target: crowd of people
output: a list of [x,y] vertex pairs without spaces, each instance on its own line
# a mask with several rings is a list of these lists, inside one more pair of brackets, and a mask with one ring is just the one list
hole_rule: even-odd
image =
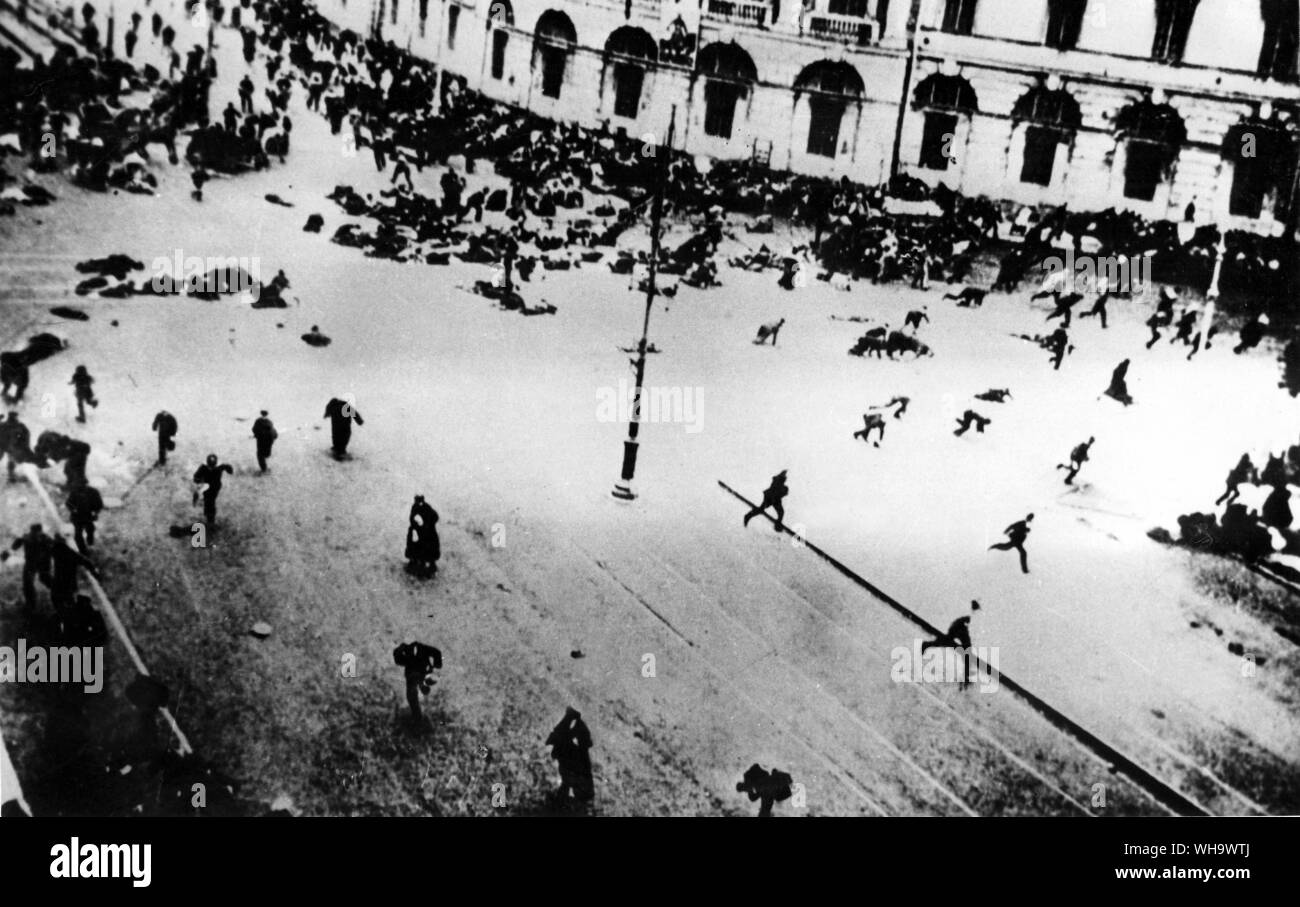
[[[69,44],[30,68],[12,51],[0,50],[0,115],[20,124],[20,148],[45,170],[66,160],[74,183],[149,191],[157,184],[147,171],[149,146],[160,143],[178,164],[178,134],[189,131],[184,150],[198,202],[211,171],[234,174],[285,159],[293,127],[287,106],[298,88],[347,148],[368,153],[391,187],[374,196],[340,184],[329,197],[349,216],[376,220],[375,232],[344,223],[331,238],[375,257],[446,264],[450,256],[500,267],[502,276],[477,288],[506,307],[534,314],[516,290],[538,266],[554,270],[596,261],[648,213],[650,188],[659,180],[670,218],[694,221],[694,236],[662,252],[657,271],[700,289],[719,285],[716,256],[726,233],[726,214],[748,215],[753,233],[769,233],[776,219],[802,226],[812,235],[808,245],[785,256],[764,246],[732,263],[750,270],[780,270],[780,288],[800,287],[805,265],[815,261],[825,279],[907,282],[915,289],[969,282],[980,260],[995,260],[998,274],[991,287],[970,286],[946,295],[962,307],[979,307],[989,292],[1012,292],[1043,277],[1046,260],[1066,247],[1110,256],[1149,257],[1156,269],[1198,289],[1208,284],[1220,241],[1225,244],[1223,288],[1249,285],[1258,294],[1235,351],[1244,353],[1274,329],[1266,310],[1291,293],[1294,269],[1282,241],[1202,226],[1191,231],[1124,212],[1047,211],[1028,218],[1004,205],[900,175],[879,186],[770,172],[750,162],[723,162],[703,171],[691,157],[607,129],[552,122],[481,96],[390,42],[337,30],[308,4],[245,0],[228,10],[210,2],[214,25],[228,22],[242,42],[247,72],[238,82],[238,99],[213,115],[208,104],[216,69],[210,43],[186,49],[183,66],[174,31],[156,13],[148,31],[134,14],[123,61],[101,39],[93,7],[83,9],[82,52]],[[32,447],[28,430],[12,411],[0,428],[11,477],[16,463],[65,463],[64,492],[77,550],[36,524],[12,547],[25,550],[24,598],[34,608],[37,579],[48,586],[58,620],[83,628],[76,570],[94,570],[95,523],[105,503],[84,475],[90,447],[78,440],[46,431]],[[1287,487],[1300,475],[1300,445],[1268,463],[1262,481],[1274,489],[1258,518],[1228,495],[1222,522],[1193,513],[1182,530],[1254,558],[1265,551],[1259,527],[1273,527],[1295,545]],[[585,804],[593,799],[590,731],[572,709],[546,740],[561,768],[560,800]],[[1153,345],[1166,327],[1195,354],[1214,337],[1205,306],[1164,294],[1150,323]],[[441,556],[436,511],[419,495],[410,509],[404,552],[410,574],[432,579]],[[929,316],[917,309],[900,330],[874,327],[851,350],[860,356],[931,355],[919,336]],[[1038,294],[1053,301],[1051,334],[1025,336],[1045,348],[1056,371],[1072,349],[1071,313],[1087,296],[1052,287]],[[410,638],[393,655],[406,674],[408,701],[414,718],[442,653]],[[215,525],[223,478],[234,472],[213,453],[198,466],[192,478],[208,527]],[[763,814],[787,795],[789,776],[754,766],[737,789],[763,801]],[[334,456],[345,461],[353,425],[365,424],[351,402],[335,397],[326,405]],[[93,270],[86,292],[146,292],[126,279],[140,265],[127,260]],[[252,430],[258,468],[265,473],[278,435],[265,409]],[[884,438],[885,411],[901,418],[909,398],[898,397],[865,417],[856,439]],[[788,488],[782,471],[743,522],[772,508],[781,531]],[[1027,514],[991,550],[1017,551],[1022,572],[1029,573],[1025,544],[1034,514]],[[79,423],[99,404],[83,365],[71,377]],[[164,410],[154,418],[160,467],[175,448],[176,418]],[[168,49],[168,73],[130,62],[141,39]],[[1106,302],[1124,288],[1093,286],[1092,308],[1079,314],[1107,328]],[[953,434],[983,434],[992,419],[966,408]],[[1300,340],[1286,349],[1284,379],[1300,394]],[[440,198],[417,192],[412,170],[439,169]],[[1091,437],[1061,465],[1069,485],[1090,458]],[[636,277],[647,255],[618,252],[608,266]],[[1126,359],[1104,393],[1129,406]],[[783,319],[763,325],[754,342],[775,347]],[[1228,478],[1230,491],[1255,477],[1245,457]],[[258,101],[253,79],[260,49],[265,69],[265,106]],[[6,371],[22,394],[29,376],[11,356]],[[494,186],[475,172],[485,162],[510,188]],[[1010,389],[996,389],[976,398],[1005,404]],[[141,92],[151,100],[134,107],[125,95]],[[59,153],[41,156],[50,134]],[[319,214],[304,229],[322,228]]]

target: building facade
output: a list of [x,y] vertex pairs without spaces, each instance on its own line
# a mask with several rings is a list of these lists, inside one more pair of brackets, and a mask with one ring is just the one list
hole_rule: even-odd
[[661,143],[675,117],[677,149],[721,159],[753,158],[776,169],[876,183],[900,172],[962,191],[1023,203],[1134,211],[1149,218],[1182,220],[1192,205],[1196,219],[1270,235],[1296,231],[1300,106],[1296,51],[1300,41],[1300,0],[598,0],[317,0],[320,11],[345,28],[379,34],[465,79],[470,88],[546,117],[613,129]]

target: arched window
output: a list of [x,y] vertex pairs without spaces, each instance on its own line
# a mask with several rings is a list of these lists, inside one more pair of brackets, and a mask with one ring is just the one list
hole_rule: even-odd
[[624,26],[614,30],[605,44],[606,61],[612,72],[615,99],[614,108],[615,116],[635,119],[638,115],[641,96],[647,64],[657,60],[658,48],[652,36],[642,28]]
[[936,73],[923,80],[914,91],[913,107],[925,112],[919,165],[928,169],[947,170],[952,159],[952,147],[960,120],[978,111],[976,94],[968,81],[958,76],[948,76]]
[[1183,120],[1176,110],[1167,104],[1155,104],[1146,98],[1122,109],[1116,119],[1116,133],[1126,142],[1124,197],[1147,201],[1154,199],[1156,189],[1166,179],[1169,169],[1177,158],[1186,136]]
[[1296,123],[1282,122],[1276,116],[1268,121],[1257,118],[1244,119],[1228,130],[1222,148],[1223,157],[1235,165],[1229,201],[1229,214],[1253,218],[1261,217],[1268,201],[1275,220],[1286,220],[1290,212],[1290,190],[1296,176],[1298,141]]
[[705,134],[726,139],[731,138],[737,102],[747,97],[752,84],[757,81],[756,69],[751,57],[737,43],[712,43],[701,49],[696,59],[696,71],[705,77]]
[[1013,123],[1026,122],[1023,162],[1020,177],[1022,182],[1046,186],[1051,184],[1058,146],[1070,143],[1081,122],[1081,114],[1077,103],[1069,93],[1063,90],[1050,91],[1041,86],[1028,90],[1014,105],[1012,113]]
[[490,72],[493,79],[498,80],[503,79],[506,53],[510,35],[508,29],[514,25],[514,16],[512,7],[508,0],[493,0],[489,8],[485,27],[492,33],[491,42],[491,59]]
[[864,92],[864,85],[856,69],[847,63],[823,60],[806,67],[795,80],[796,98],[801,93],[807,93],[810,113],[806,153],[832,158],[837,155],[841,125],[845,113],[850,105],[859,101]]
[[1257,73],[1263,78],[1284,81],[1295,81],[1297,74],[1297,45],[1300,38],[1300,4],[1295,0],[1260,0],[1264,31]]
[[575,28],[568,16],[555,10],[546,10],[539,19],[534,32],[533,69],[541,69],[541,86],[543,95],[556,99],[560,97],[568,58],[577,41]]

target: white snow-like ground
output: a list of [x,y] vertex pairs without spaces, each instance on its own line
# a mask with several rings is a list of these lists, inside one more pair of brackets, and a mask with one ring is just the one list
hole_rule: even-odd
[[[742,505],[716,487],[719,478],[756,497],[774,472],[789,469],[787,522],[933,623],[944,627],[976,598],[975,644],[1000,647],[1001,669],[1217,812],[1294,811],[1300,732],[1294,697],[1295,648],[1249,617],[1220,608],[1224,639],[1188,627],[1189,617],[1217,607],[1194,580],[1193,555],[1154,544],[1145,533],[1192,509],[1208,509],[1241,451],[1280,451],[1300,434],[1298,406],[1279,389],[1271,352],[1235,357],[1226,336],[1190,363],[1167,342],[1145,352],[1144,313],[1113,303],[1110,329],[1075,319],[1075,351],[1055,373],[1044,350],[1009,335],[1043,333],[1047,306],[998,295],[973,312],[913,290],[858,285],[844,294],[819,281],[786,293],[771,273],[721,272],[725,287],[659,301],[651,318],[647,386],[693,389],[699,424],[643,424],[634,505],[612,501],[626,425],[597,420],[600,389],[632,382],[624,346],[634,345],[644,300],[601,264],[567,272],[536,271],[524,297],[556,303],[559,315],[523,319],[459,288],[490,275],[485,266],[393,264],[327,242],[346,216],[322,196],[340,182],[373,191],[382,185],[366,152],[351,159],[297,93],[289,165],[208,186],[202,206],[189,201],[187,171],[161,163],[161,195],[97,197],[49,180],[60,201],[0,224],[9,291],[1,298],[7,344],[57,320],[45,308],[68,299],[92,312],[90,323],[58,322],[72,350],[35,367],[24,419],[92,442],[91,478],[127,505],[104,515],[101,535],[153,548],[140,569],[116,578],[119,597],[184,586],[185,604],[155,593],[132,633],[167,662],[203,662],[204,652],[180,652],[166,625],[232,606],[236,616],[277,614],[278,645],[334,660],[339,649],[377,652],[374,673],[398,688],[385,656],[400,631],[412,628],[450,653],[441,695],[472,724],[489,726],[516,704],[510,684],[548,688],[529,718],[541,729],[571,700],[582,703],[621,809],[704,809],[663,794],[672,772],[642,774],[647,763],[684,767],[711,800],[736,801],[733,782],[752,760],[794,766],[815,812],[1048,812],[1070,806],[991,795],[981,780],[1032,762],[1034,775],[1084,805],[1107,773],[1005,693],[964,698],[890,683],[888,654],[916,631],[760,520],[741,528]],[[260,257],[263,276],[286,270],[292,309],[255,311],[233,302],[70,298],[74,260],[121,251],[145,261],[182,255]],[[220,542],[200,556],[165,538],[166,523],[190,521],[188,474],[210,449],[239,467],[222,496]],[[925,303],[933,320],[920,333],[936,355],[913,363],[857,359],[845,353],[865,325],[830,320],[855,314],[893,325]],[[443,514],[444,571],[420,587],[396,573],[406,508],[419,491]],[[351,463],[330,460],[324,402],[351,393],[367,424],[354,430]],[[865,409],[904,393],[912,403],[878,449],[851,439]],[[255,477],[249,428],[259,408],[268,408],[281,433],[269,477]],[[180,420],[176,465],[144,476],[155,452],[148,423],[164,407]],[[312,718],[272,719],[241,720],[252,751],[278,735],[308,741]],[[987,552],[1005,525],[1034,511],[1027,577],[1011,552]],[[79,362],[91,368],[102,405],[77,427],[67,377]],[[1064,487],[1055,465],[1090,434],[1098,438],[1075,492]],[[1130,409],[1099,396],[1119,360],[1132,357]],[[237,41],[226,32],[219,53],[228,95],[243,71]],[[984,435],[953,436],[954,418],[969,406],[994,419]],[[4,529],[25,525],[30,491],[7,488]],[[1252,678],[1225,645],[1230,638],[1269,658]],[[751,344],[757,325],[786,317],[777,348]],[[219,719],[199,708],[188,729],[200,747]],[[970,400],[988,387],[1010,387],[1015,399],[1003,405]],[[334,342],[315,350],[297,338],[316,323]],[[192,697],[218,694],[195,665]],[[277,684],[270,654],[246,667]],[[321,236],[300,232],[311,211],[326,217]],[[657,654],[658,678],[641,676],[644,654]],[[967,745],[995,755],[973,765],[961,757]],[[262,200],[271,191],[296,204],[288,210]],[[261,751],[250,773],[275,771]],[[436,195],[436,170],[416,182]]]

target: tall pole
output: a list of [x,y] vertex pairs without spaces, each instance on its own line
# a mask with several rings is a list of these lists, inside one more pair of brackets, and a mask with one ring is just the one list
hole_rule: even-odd
[[1219,239],[1215,249],[1216,255],[1210,283],[1206,295],[1206,303],[1199,320],[1199,333],[1202,347],[1208,345],[1209,332],[1213,326],[1217,302],[1220,295],[1220,282],[1226,249],[1226,234],[1220,230]]
[[620,478],[615,484],[612,495],[621,500],[632,501],[636,496],[631,486],[635,471],[639,444],[638,439],[642,394],[648,343],[648,324],[656,292],[657,267],[660,249],[660,228],[662,216],[664,177],[667,163],[666,158],[671,154],[674,142],[676,105],[673,105],[666,144],[656,156],[651,216],[651,247],[642,335],[639,342],[635,373],[635,387],[628,436],[624,443],[624,453]]

